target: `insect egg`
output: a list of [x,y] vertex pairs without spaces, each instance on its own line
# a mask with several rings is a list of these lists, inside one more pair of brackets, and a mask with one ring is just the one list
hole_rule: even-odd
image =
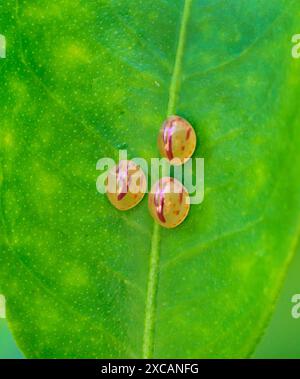
[[106,193],[109,200],[113,206],[120,210],[127,210],[132,208],[138,204],[143,198],[146,191],[147,184],[145,175],[142,169],[132,161],[128,160],[121,160],[119,164],[111,168],[108,174],[106,182]]
[[189,213],[190,205],[190,199],[187,191],[183,185],[176,179],[168,177],[164,177],[154,184],[149,195],[148,204],[149,210],[153,218],[162,226],[166,228],[174,228],[183,222]]
[[196,135],[194,129],[189,122],[182,118],[178,116],[170,116],[163,124],[160,130],[158,140],[158,144],[159,150],[161,155],[169,160],[171,164],[175,165],[179,165],[184,163],[193,155],[196,145]]

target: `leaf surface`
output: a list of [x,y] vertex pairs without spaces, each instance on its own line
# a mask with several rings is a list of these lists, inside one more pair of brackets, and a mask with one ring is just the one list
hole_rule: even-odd
[[[245,357],[251,353],[268,320],[298,237],[300,228],[299,197],[300,182],[299,131],[299,63],[291,58],[291,36],[296,33],[300,7],[296,1],[146,0],[101,0],[7,1],[0,5],[0,29],[7,39],[7,59],[0,61],[1,80],[1,215],[0,292],[6,295],[10,325],[20,347],[27,357],[160,357]],[[177,113],[189,120],[195,128],[199,140],[195,156],[205,158],[205,199],[201,205],[193,205],[186,221],[175,230],[165,230],[153,224],[145,200],[135,208],[124,213],[113,208],[105,197],[96,192],[96,162],[103,156],[117,160],[119,148],[127,148],[129,157],[158,158],[156,142],[158,129],[168,114]]]

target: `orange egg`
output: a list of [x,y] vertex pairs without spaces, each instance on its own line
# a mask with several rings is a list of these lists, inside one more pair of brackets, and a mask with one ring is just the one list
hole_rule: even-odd
[[109,171],[106,181],[106,193],[109,200],[113,206],[120,210],[129,210],[138,204],[143,198],[147,187],[147,183],[145,175],[142,169],[132,161],[128,160],[123,160]]
[[181,117],[177,116],[170,116],[163,124],[160,130],[158,140],[158,147],[161,155],[169,160],[171,164],[176,165],[184,164],[193,154],[195,150],[196,146],[196,134],[194,129],[189,122]]
[[190,205],[190,200],[188,192],[182,184],[176,179],[168,177],[164,177],[154,184],[149,195],[148,204],[149,210],[153,218],[162,226],[166,228],[174,228],[183,222],[189,213]]

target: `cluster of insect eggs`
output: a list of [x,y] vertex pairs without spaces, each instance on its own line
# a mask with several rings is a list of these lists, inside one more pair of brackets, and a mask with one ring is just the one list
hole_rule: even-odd
[[[167,228],[173,228],[182,223],[189,213],[190,205],[189,196],[187,191],[183,185],[176,179],[169,177],[164,177],[154,184],[149,194],[148,205],[150,213],[157,223]],[[131,209],[135,206],[143,199],[147,186],[147,181],[144,173],[140,166],[129,160],[123,160],[111,169],[108,174],[106,190],[107,196],[112,205],[118,209],[123,211]],[[176,165],[185,163],[192,155],[196,146],[196,135],[192,126],[185,120],[178,116],[170,116],[161,127],[158,138],[158,145],[161,155],[168,159],[170,163]]]

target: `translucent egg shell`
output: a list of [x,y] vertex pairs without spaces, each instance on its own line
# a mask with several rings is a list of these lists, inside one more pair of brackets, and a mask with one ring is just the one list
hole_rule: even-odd
[[189,213],[190,205],[190,200],[188,192],[182,184],[176,179],[168,177],[164,177],[154,184],[149,195],[148,204],[149,210],[153,218],[162,226],[166,228],[174,228],[183,222]]
[[143,199],[147,186],[146,178],[142,169],[132,161],[128,160],[123,160],[109,171],[106,181],[106,193],[109,200],[113,206],[122,211],[129,210],[135,206]]
[[196,134],[193,128],[189,122],[182,118],[178,116],[170,116],[163,124],[160,130],[158,140],[158,147],[161,155],[169,160],[171,164],[176,165],[184,164],[193,154],[195,150],[196,146]]

